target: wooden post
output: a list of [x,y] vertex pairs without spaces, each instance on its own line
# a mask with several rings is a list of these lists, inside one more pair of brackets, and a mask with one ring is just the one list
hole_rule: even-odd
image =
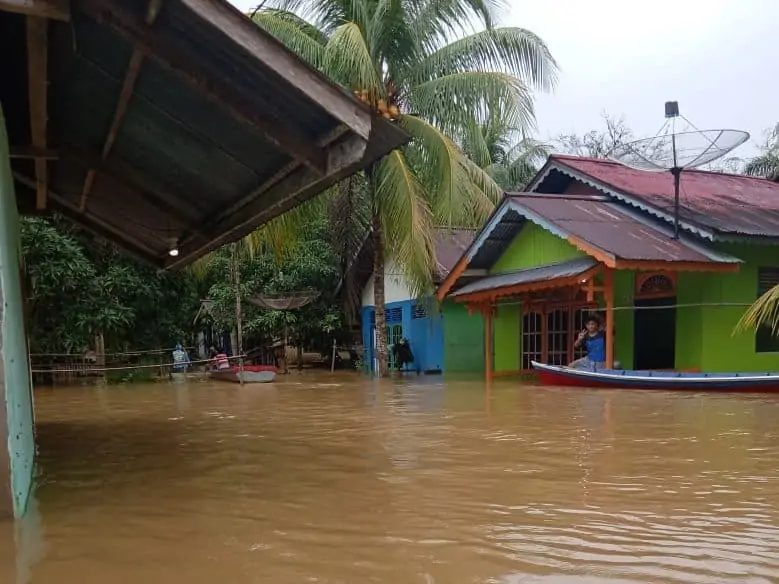
[[606,368],[613,368],[614,364],[614,307],[615,303],[614,282],[614,270],[610,268],[606,268],[604,272],[604,295],[606,307]]
[[493,306],[490,304],[483,309],[483,313],[485,318],[485,368],[486,378],[488,382],[493,378]]
[[237,242],[232,245],[232,259],[234,275],[234,281],[236,288],[236,351],[239,357],[239,384],[243,386],[244,380],[244,368],[242,334],[242,313],[240,287],[240,267],[238,255]]

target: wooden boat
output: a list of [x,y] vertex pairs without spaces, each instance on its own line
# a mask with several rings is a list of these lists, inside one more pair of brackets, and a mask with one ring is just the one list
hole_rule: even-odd
[[532,367],[539,372],[541,382],[545,385],[590,388],[609,388],[710,391],[779,391],[779,372],[718,373],[698,373],[667,371],[648,371],[613,369],[581,369],[543,364],[532,361]]
[[243,382],[248,384],[255,383],[268,383],[274,381],[277,373],[275,367],[271,366],[261,366],[245,365],[242,373],[239,367],[234,367],[231,369],[209,372],[209,377],[215,380],[232,382],[237,383]]

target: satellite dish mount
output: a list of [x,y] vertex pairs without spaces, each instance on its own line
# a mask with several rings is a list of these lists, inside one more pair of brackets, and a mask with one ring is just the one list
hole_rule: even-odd
[[[680,195],[683,170],[701,167],[724,156],[748,140],[750,135],[745,131],[728,129],[706,130],[699,130],[680,113],[678,102],[670,101],[665,103],[665,123],[654,137],[642,139],[615,147],[608,157],[628,167],[649,172],[670,171],[674,183],[673,238],[678,240],[680,233]],[[681,118],[691,130],[676,132],[676,124]]]

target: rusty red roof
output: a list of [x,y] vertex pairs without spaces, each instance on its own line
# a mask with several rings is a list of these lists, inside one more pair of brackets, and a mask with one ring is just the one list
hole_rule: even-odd
[[524,193],[512,195],[508,198],[517,206],[511,207],[527,219],[564,238],[571,236],[618,259],[633,261],[688,262],[730,262],[736,260],[684,238],[674,241],[668,228],[659,222],[653,223],[625,205],[605,197],[557,195]]
[[437,278],[445,278],[461,257],[466,250],[474,240],[476,234],[476,230],[459,228],[436,228],[434,236],[434,244],[437,262],[438,262]]
[[[685,170],[681,175],[680,217],[683,222],[724,234],[779,237],[779,184],[770,180],[753,177],[697,170]],[[674,196],[673,179],[670,173],[639,171],[610,160],[561,155],[551,155],[549,163],[563,171],[569,169],[610,189],[627,196],[626,201],[650,211],[654,210],[668,214],[672,213]]]

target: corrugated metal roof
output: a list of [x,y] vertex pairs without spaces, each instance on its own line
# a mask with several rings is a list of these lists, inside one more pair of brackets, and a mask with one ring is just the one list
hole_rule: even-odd
[[[148,2],[123,2],[119,0],[83,0],[70,3],[70,21],[48,21],[48,148],[56,148],[55,157],[48,161],[49,207],[159,266],[178,267],[229,241],[233,241],[408,141],[409,136],[394,124],[373,115],[366,106],[310,68],[224,0],[166,0],[152,25],[147,20]],[[11,57],[3,62],[4,81],[0,90],[12,148],[31,149],[25,16],[0,11],[0,47]],[[21,206],[28,209],[37,179],[31,160],[17,157],[12,161]],[[133,64],[141,66],[109,152],[102,154]],[[181,254],[175,259],[167,256],[171,237],[177,238]],[[91,179],[89,197],[82,195]]]
[[528,194],[512,195],[511,200],[518,205],[517,209],[530,220],[547,224],[542,226],[557,228],[557,234],[563,237],[573,236],[619,259],[637,261],[682,262],[700,262],[723,261],[722,255],[682,239],[674,240],[664,226],[654,225],[625,208],[624,204],[610,201],[604,197]]
[[[706,227],[723,234],[779,237],[779,184],[767,179],[697,170],[686,170],[681,175],[680,216],[683,221]],[[610,188],[634,198],[639,202],[667,213],[672,212],[674,201],[673,179],[671,173],[639,171],[609,160],[560,155],[552,155],[549,162],[585,175]]]
[[436,276],[441,279],[445,278],[458,261],[463,254],[473,241],[477,231],[473,229],[451,228],[439,228],[435,230],[434,239],[434,246],[439,269]]
[[562,278],[572,278],[585,273],[599,264],[594,258],[579,258],[559,263],[526,269],[513,272],[485,277],[478,281],[462,287],[450,296],[456,297],[470,295],[475,293],[540,282],[548,280],[550,281]]

